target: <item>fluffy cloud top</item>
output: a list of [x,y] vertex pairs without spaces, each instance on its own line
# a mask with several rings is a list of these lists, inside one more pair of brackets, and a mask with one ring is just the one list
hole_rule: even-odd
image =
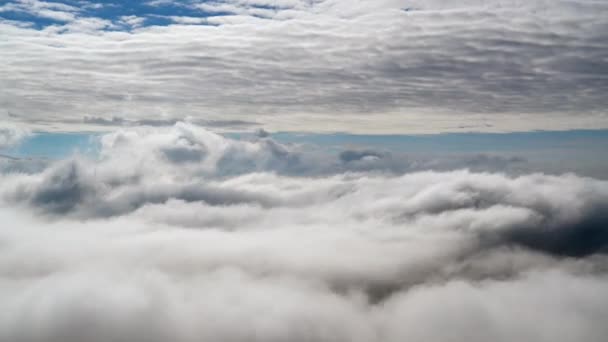
[[0,150],[13,146],[20,142],[24,138],[29,135],[29,131],[26,129],[18,126],[8,125],[4,125],[0,124]]
[[[125,129],[102,136],[99,160],[76,158],[53,163],[40,172],[10,172],[0,175],[0,295],[0,340],[36,342],[131,341],[393,341],[416,340],[441,341],[601,341],[608,332],[604,319],[608,313],[607,247],[608,182],[574,175],[529,174],[516,177],[498,173],[477,173],[469,171],[396,173],[362,172],[333,167],[318,173],[323,160],[304,157],[295,146],[283,146],[264,136],[250,141],[232,140],[181,122],[172,128]],[[384,157],[370,150],[338,154],[341,164]]]
[[[261,122],[274,130],[385,132],[389,133],[458,131],[462,125],[480,131],[586,128],[608,127],[606,116],[608,6],[600,1],[556,1],[474,0],[461,2],[400,0],[362,1],[334,0],[312,1],[224,1],[153,2],[139,6],[116,3],[113,12],[86,2],[64,8],[58,2],[12,1],[0,7],[0,14],[10,19],[0,24],[0,58],[4,61],[0,67],[0,102],[5,115],[48,129],[94,128],[95,123],[82,121],[83,116],[102,118],[122,117],[134,121],[158,117],[172,120],[190,117],[208,120],[239,120]],[[54,15],[57,22],[41,27],[30,27],[7,14],[28,10],[37,16]]]

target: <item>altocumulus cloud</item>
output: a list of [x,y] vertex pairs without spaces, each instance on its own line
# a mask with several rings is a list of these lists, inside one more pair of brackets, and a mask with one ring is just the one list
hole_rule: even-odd
[[602,341],[608,332],[607,228],[608,182],[571,175],[526,174],[517,177],[498,173],[478,173],[465,170],[442,172],[424,171],[404,173],[349,170],[350,163],[384,156],[372,151],[346,152],[336,157],[339,167],[324,168],[328,160],[305,155],[294,146],[278,144],[269,137],[253,137],[251,141],[232,140],[188,124],[180,123],[170,128],[125,129],[102,136],[99,159],[73,158],[52,163],[41,172],[4,172],[0,177],[0,314],[0,341],[91,341],[441,341]]
[[[363,1],[335,0],[283,0],[157,1],[139,5],[136,15],[121,2],[115,3],[18,1],[0,6],[0,15],[11,19],[0,21],[0,88],[1,116],[50,129],[95,129],[96,123],[74,120],[85,115],[106,123],[119,116],[131,123],[161,116],[169,121],[186,117],[215,120],[257,121],[274,130],[339,131],[387,133],[457,131],[464,127],[495,131],[608,127],[606,116],[602,114],[607,105],[608,5],[603,1],[493,0],[442,1],[394,0]],[[126,15],[107,18],[107,6]],[[35,19],[13,20],[25,12]],[[40,18],[54,21],[40,27]],[[369,126],[370,116],[377,120]],[[153,25],[163,19],[165,25]]]

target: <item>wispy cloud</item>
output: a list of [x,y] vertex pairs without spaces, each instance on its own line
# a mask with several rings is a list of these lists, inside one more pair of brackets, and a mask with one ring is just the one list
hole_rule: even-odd
[[76,17],[76,13],[81,10],[77,7],[58,2],[52,2],[33,0],[19,0],[17,1],[10,1],[0,7],[0,13],[7,12],[20,12],[29,14],[37,17],[55,20],[61,22],[72,22]]

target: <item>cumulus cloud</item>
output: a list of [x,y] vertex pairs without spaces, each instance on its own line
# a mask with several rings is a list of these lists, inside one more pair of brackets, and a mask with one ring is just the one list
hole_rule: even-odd
[[126,128],[103,135],[98,159],[78,157],[54,162],[30,172],[2,172],[0,178],[0,259],[0,298],[5,309],[0,314],[0,339],[10,341],[235,341],[401,341],[405,340],[504,341],[599,341],[607,332],[603,318],[607,312],[608,182],[579,176],[532,174],[518,176],[467,171],[394,173],[370,172],[355,164],[389,157],[374,150],[346,150],[335,156],[334,164],[320,172],[327,160],[308,156],[295,145],[281,145],[265,134],[252,135],[252,140],[232,140],[191,124],[179,123],[169,128],[152,127]]
[[0,125],[0,150],[5,149],[14,145],[18,143],[23,139],[30,134],[29,130],[19,126],[9,125]]
[[[296,146],[280,145],[269,137],[257,135],[250,141],[229,139],[189,124],[179,123],[171,128],[127,128],[102,136],[99,159],[74,158],[51,163],[40,172],[0,174],[0,243],[0,340],[15,341],[253,341],[402,341],[406,340],[457,341],[599,341],[608,333],[603,317],[607,316],[608,182],[574,175],[529,174],[518,176],[462,170],[445,172],[380,173],[330,168],[322,174],[303,172],[301,163],[325,163],[302,155]],[[385,156],[372,150],[349,150],[336,156],[336,162],[349,164]]]
[[[41,29],[3,22],[0,28],[3,38],[0,99],[4,108],[33,125],[46,120],[75,129],[75,120],[85,114],[110,120],[117,115],[133,120],[160,115],[172,119],[190,116],[208,120],[250,120],[253,115],[272,130],[341,131],[394,133],[452,131],[473,126],[475,130],[494,131],[606,127],[606,53],[608,7],[600,1],[467,1],[461,2],[388,0],[355,2],[342,0],[308,1],[224,1],[187,2],[181,16],[169,16],[175,25],[146,26],[142,15],[108,20],[89,13],[63,25],[52,25]],[[176,6],[165,2],[155,2],[154,6]],[[129,31],[120,31],[128,20]],[[370,116],[377,119],[370,125]]]

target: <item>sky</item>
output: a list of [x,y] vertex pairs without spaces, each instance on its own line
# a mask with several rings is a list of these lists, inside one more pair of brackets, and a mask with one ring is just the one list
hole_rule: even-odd
[[608,336],[608,27],[608,2],[601,0],[197,0],[175,1],[0,0],[0,319],[0,341],[21,342],[284,342],[486,342],[601,342]]

